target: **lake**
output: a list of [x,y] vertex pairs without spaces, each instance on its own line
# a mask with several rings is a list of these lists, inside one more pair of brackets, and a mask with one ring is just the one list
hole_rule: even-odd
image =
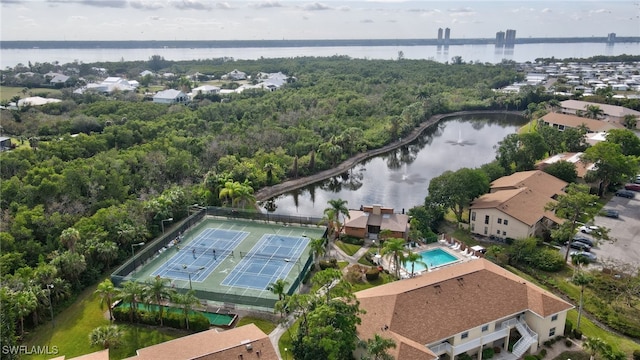
[[84,63],[147,60],[153,55],[159,55],[168,60],[191,60],[230,57],[236,59],[256,60],[260,58],[323,57],[337,55],[345,55],[353,58],[380,59],[397,59],[398,53],[402,51],[406,59],[428,59],[440,62],[450,61],[453,56],[460,56],[466,61],[498,63],[505,59],[513,60],[519,62],[533,61],[537,58],[545,57],[566,58],[570,57],[583,58],[600,55],[638,54],[639,43],[539,43],[535,44],[519,44],[512,48],[495,47],[489,44],[480,45],[422,46],[354,46],[332,47],[277,47],[233,48],[159,48],[113,49],[100,48],[80,49],[0,49],[0,67],[4,69],[8,66],[13,67],[19,63],[52,62],[69,63],[77,61]]
[[273,213],[321,217],[328,200],[339,198],[348,201],[348,208],[358,208],[362,205],[378,204],[394,208],[397,213],[423,203],[428,191],[429,180],[448,170],[456,170],[464,167],[475,168],[492,161],[495,157],[495,146],[508,135],[514,133],[527,122],[524,118],[512,115],[475,115],[477,116],[454,117],[443,120],[438,125],[427,130],[414,142],[383,155],[364,161],[343,174],[297,190],[272,198],[277,208]]

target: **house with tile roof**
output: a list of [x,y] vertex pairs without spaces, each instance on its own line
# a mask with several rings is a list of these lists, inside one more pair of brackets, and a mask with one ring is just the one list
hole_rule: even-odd
[[554,164],[561,161],[565,161],[574,164],[578,178],[583,179],[588,171],[594,169],[594,165],[595,164],[581,161],[582,152],[578,152],[576,153],[566,153],[556,154],[546,158],[542,160],[535,165],[538,170],[543,170],[550,165]]
[[598,120],[581,117],[574,115],[570,115],[558,113],[548,113],[541,118],[541,120],[544,125],[551,126],[559,131],[563,131],[568,128],[577,128],[584,125],[589,133],[600,132],[605,132],[614,129],[620,129],[624,127],[620,123],[604,120]]
[[[388,351],[397,360],[437,359],[443,357],[452,359],[461,354],[478,355],[478,360],[482,358],[482,350],[488,348],[500,348],[501,358],[510,359],[522,358],[524,354],[534,352],[547,340],[563,334],[567,312],[573,308],[571,304],[485,259],[479,259],[453,265],[415,277],[390,283],[354,293],[364,311],[357,329],[360,340],[372,339],[375,334],[392,339],[397,347]],[[509,342],[518,338],[509,353]]]
[[539,170],[520,172],[497,179],[491,183],[490,193],[483,195],[472,202],[469,208],[470,216],[470,231],[475,234],[500,238],[524,238],[539,235],[544,229],[548,229],[556,224],[561,224],[564,220],[558,217],[551,211],[545,210],[546,203],[553,202],[556,196],[563,193],[568,183]]
[[404,214],[395,214],[393,208],[387,208],[377,204],[372,206],[364,206],[359,210],[349,210],[349,218],[346,219],[344,226],[344,231],[346,235],[362,238],[377,239],[379,233],[383,230],[391,230],[391,237],[407,239],[409,231],[409,216]]

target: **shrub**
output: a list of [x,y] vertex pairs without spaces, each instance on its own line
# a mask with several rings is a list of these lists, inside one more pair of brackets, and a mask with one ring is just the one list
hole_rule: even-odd
[[578,340],[581,340],[582,338],[582,332],[580,330],[576,329],[574,329],[573,332],[574,338]]
[[463,354],[459,354],[457,357],[458,360],[472,360],[472,357],[466,353],[461,353]]
[[359,245],[361,246],[364,245],[364,239],[359,238],[347,235],[343,235],[339,237],[341,241],[348,244]]
[[494,357],[494,349],[492,348],[485,348],[482,352],[482,359],[490,359]]
[[552,342],[549,340],[548,340],[543,343],[545,347],[551,348],[550,347],[552,346]]
[[190,330],[197,332],[201,331],[208,330],[210,326],[209,320],[202,314],[202,313],[198,312],[189,316],[189,322]]
[[567,339],[565,340],[565,344],[567,347],[571,347],[573,346],[573,342],[571,340]]
[[566,320],[565,325],[564,335],[567,336],[568,336],[572,333],[573,329],[573,324],[570,320]]
[[337,259],[331,259],[329,260],[321,260],[319,263],[320,269],[323,270],[330,268],[333,268],[338,269],[339,267],[337,261]]
[[376,268],[369,268],[366,273],[366,277],[367,281],[373,281],[378,279],[380,271]]
[[636,360],[640,360],[640,350],[634,350],[633,353],[633,359]]
[[547,354],[547,349],[542,348],[544,349],[540,350],[539,354],[538,354],[540,359],[543,359]]
[[532,355],[526,355],[524,358],[524,360],[538,360],[538,358],[536,356]]
[[182,318],[182,314],[173,312],[171,313],[165,313],[164,316],[164,324],[165,326],[179,329],[185,327],[181,324],[183,323]]

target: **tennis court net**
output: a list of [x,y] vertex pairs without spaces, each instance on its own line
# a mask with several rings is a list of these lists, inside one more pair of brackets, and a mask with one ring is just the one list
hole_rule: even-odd
[[273,254],[250,253],[248,253],[240,252],[240,257],[241,259],[246,257],[249,258],[256,258],[275,261],[293,262],[297,262],[298,260],[297,258],[285,256],[281,256]]
[[189,252],[198,255],[205,255],[215,257],[225,256],[229,255],[233,257],[236,256],[232,250],[216,249],[203,247],[193,246],[187,246],[185,247],[181,247],[177,250]]

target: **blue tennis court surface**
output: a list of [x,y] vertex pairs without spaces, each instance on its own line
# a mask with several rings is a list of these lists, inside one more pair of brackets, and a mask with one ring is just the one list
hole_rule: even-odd
[[207,228],[199,234],[191,241],[183,246],[177,244],[166,250],[176,253],[151,274],[157,276],[178,280],[189,280],[189,276],[192,282],[200,282],[207,278],[214,270],[217,266],[230,256],[239,256],[239,254],[235,254],[234,250],[250,233],[241,231]]
[[279,278],[285,279],[293,267],[300,264],[299,260],[309,242],[309,238],[301,237],[286,236],[274,234],[265,234],[248,253],[239,253],[241,260],[221,283],[223,285],[254,289],[265,290],[269,284],[274,282]]

